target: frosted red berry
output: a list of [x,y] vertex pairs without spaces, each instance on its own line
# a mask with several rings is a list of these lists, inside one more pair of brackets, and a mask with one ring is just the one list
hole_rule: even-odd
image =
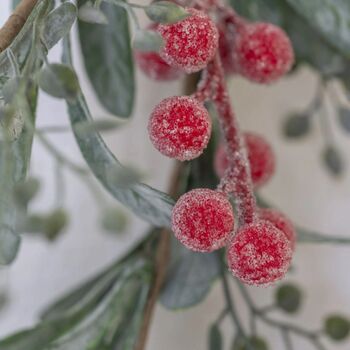
[[182,69],[188,73],[192,73],[200,70],[204,68],[214,56],[218,46],[218,32],[214,22],[203,12],[190,8],[186,8],[190,15],[183,20],[172,24],[163,24],[159,25],[157,30],[162,36],[165,42],[163,47],[160,52],[165,61],[172,66]]
[[[135,50],[135,60],[138,66],[143,73],[150,78],[157,81],[167,81],[174,80],[180,77],[183,73],[183,71],[177,68],[171,66],[165,62],[158,52],[151,52]],[[152,30],[156,31],[158,25],[154,23],[148,27],[148,30]]]
[[248,24],[242,28],[237,36],[235,46],[235,55],[240,74],[255,82],[262,83],[270,83],[278,79],[288,72],[294,63],[294,52],[290,40],[285,32],[281,28],[269,23],[256,23],[252,24]]
[[294,250],[295,246],[296,238],[296,234],[295,229],[293,224],[288,217],[287,217],[282,213],[277,210],[269,208],[261,208],[259,211],[259,217],[263,220],[269,221],[271,223],[278,229],[282,231],[286,236],[290,242],[291,244],[292,250]]
[[153,144],[162,154],[171,158],[175,158],[181,161],[190,160],[199,156],[206,147],[209,141],[211,132],[211,120],[208,113],[203,104],[191,97],[185,96],[175,96],[163,100],[156,106],[151,115],[148,126],[149,135]]
[[285,234],[270,223],[266,221],[261,221],[244,226],[238,231],[231,242],[227,253],[228,265],[233,274],[243,282],[252,285],[268,285],[277,281],[284,277],[290,265],[292,257],[292,252],[291,245]]
[[[261,136],[254,133],[248,132],[243,135],[247,151],[247,154],[250,166],[252,181],[255,187],[258,187],[264,184],[271,178],[275,171],[275,155],[269,143]],[[217,149],[214,162],[214,167],[217,174],[220,178],[223,177],[226,170],[229,164],[224,145],[220,144]]]
[[180,197],[173,209],[172,216],[172,229],[177,239],[189,249],[201,252],[210,252],[223,247],[233,229],[234,223],[234,219],[233,210],[229,201],[223,193],[208,189],[196,189],[187,193]]

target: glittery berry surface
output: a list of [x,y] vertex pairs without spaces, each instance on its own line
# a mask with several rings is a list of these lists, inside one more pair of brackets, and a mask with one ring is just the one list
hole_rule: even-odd
[[181,68],[188,73],[192,73],[203,69],[214,56],[218,46],[218,32],[214,22],[203,12],[188,7],[189,16],[183,20],[172,24],[163,24],[158,26],[158,31],[163,37],[165,44],[160,53],[167,63],[175,67]]
[[278,79],[289,71],[294,62],[294,52],[290,41],[287,35],[281,28],[269,23],[256,23],[246,25],[237,36],[235,47],[235,53],[237,64],[240,73],[247,78],[258,83],[270,83]]
[[208,189],[195,189],[183,195],[177,202],[173,210],[172,217],[172,228],[177,239],[189,249],[201,252],[210,252],[224,246],[229,236],[233,230],[234,222],[233,210],[230,203],[225,195],[220,192]]
[[242,282],[253,285],[268,285],[284,277],[291,263],[292,253],[291,245],[285,234],[270,223],[266,221],[260,221],[246,226],[245,226],[238,231],[230,244],[227,255],[228,263],[229,268],[235,276],[239,278]]
[[271,223],[277,228],[283,232],[291,243],[292,248],[294,251],[296,239],[296,234],[295,229],[293,224],[288,217],[287,218],[284,214],[277,210],[269,208],[263,208],[259,210],[259,217],[263,220],[269,221]]
[[187,96],[176,96],[165,99],[158,104],[153,111],[149,121],[148,128],[150,138],[153,144],[160,152],[166,156],[183,161],[193,159],[199,156],[203,151],[209,142],[211,131],[211,121],[208,113],[203,104],[202,104],[195,99]]
[[[255,187],[258,187],[266,183],[272,176],[275,170],[275,157],[271,147],[263,137],[254,133],[244,133],[244,140],[246,145],[252,180]],[[224,174],[229,164],[224,145],[220,144],[218,148],[215,157],[214,169],[219,177],[223,177]]]
[[[158,52],[142,51],[135,50],[135,60],[138,66],[143,73],[150,78],[157,81],[167,81],[174,80],[180,77],[184,72],[177,68],[171,66],[167,63],[163,59]],[[157,24],[153,23],[147,27],[148,30],[156,31],[158,26]]]

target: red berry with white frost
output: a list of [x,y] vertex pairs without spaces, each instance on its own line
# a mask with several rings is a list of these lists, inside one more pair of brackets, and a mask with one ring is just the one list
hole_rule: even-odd
[[271,223],[278,229],[282,231],[286,236],[290,242],[293,250],[295,249],[296,238],[296,234],[295,229],[293,224],[288,217],[287,217],[282,213],[275,209],[269,208],[261,208],[259,211],[259,217],[263,220],[269,221]]
[[259,23],[247,24],[241,28],[236,38],[236,42],[234,47],[237,66],[240,74],[249,79],[255,82],[262,83],[271,83],[283,76],[290,70],[294,62],[294,51],[290,40],[286,33],[280,28],[271,23]]
[[252,285],[269,285],[283,278],[287,271],[290,265],[292,257],[292,251],[291,244],[284,233],[269,222],[260,220],[261,221],[243,226],[236,234],[233,238],[229,246],[227,254],[228,264],[229,268],[233,274],[243,282]]
[[[150,78],[157,81],[167,81],[174,80],[180,77],[183,73],[183,71],[177,68],[171,66],[167,63],[163,59],[158,52],[154,52],[144,51],[135,50],[135,60],[138,66],[143,73]],[[158,25],[153,23],[147,29],[156,31]]]
[[172,229],[177,239],[189,249],[200,252],[210,252],[223,247],[226,243],[229,236],[232,233],[234,225],[234,216],[232,207],[226,195],[221,192],[208,189],[195,189],[183,195],[182,195],[175,205],[172,212]]
[[158,26],[158,31],[164,39],[164,45],[160,52],[161,55],[167,63],[175,67],[183,69],[185,72],[190,73],[196,72],[206,67],[209,62],[213,58],[218,47],[218,32],[214,22],[210,18],[207,14],[192,8],[186,8],[190,15],[184,19],[173,24],[162,24]]
[[[246,147],[248,160],[250,165],[250,170],[253,183],[256,188],[266,183],[271,178],[275,171],[275,155],[269,143],[261,136],[257,134],[249,132],[243,134]],[[228,159],[226,153],[225,147],[222,143],[217,149],[214,161],[214,167],[217,174],[220,178],[223,177],[226,170],[229,165]]]
[[206,147],[209,141],[211,132],[211,120],[208,112],[202,103],[191,97],[187,96],[175,96],[163,100],[155,107],[151,115],[148,126],[148,130],[150,138],[153,144],[162,154],[171,158],[175,158],[181,161],[191,160],[199,156]]

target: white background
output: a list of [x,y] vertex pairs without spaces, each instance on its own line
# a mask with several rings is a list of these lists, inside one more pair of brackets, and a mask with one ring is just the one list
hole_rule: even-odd
[[[317,82],[313,73],[304,69],[297,74],[270,87],[257,86],[235,78],[230,84],[231,95],[240,121],[244,129],[258,131],[270,141],[276,152],[278,165],[276,175],[263,191],[264,196],[280,207],[298,224],[334,235],[341,234],[350,235],[350,171],[338,181],[330,178],[321,166],[319,155],[324,144],[318,121],[314,120],[312,134],[303,141],[287,142],[280,137],[280,125],[287,111],[304,109],[312,98]],[[71,214],[71,223],[65,235],[54,244],[50,244],[40,239],[24,237],[18,258],[11,267],[0,270],[0,284],[11,296],[10,304],[0,314],[0,337],[36,323],[39,311],[57,297],[102,268],[128,249],[142,234],[147,226],[134,217],[126,235],[121,238],[113,237],[101,231],[96,222],[98,218],[98,209],[85,185],[75,176],[65,172],[67,183],[66,206]],[[299,245],[294,261],[295,269],[287,280],[299,282],[305,289],[305,304],[299,315],[289,320],[313,329],[320,329],[322,316],[333,311],[340,311],[350,317],[350,288],[349,267],[350,247],[338,247],[307,245]],[[137,103],[131,122],[125,127],[115,133],[106,135],[106,140],[113,151],[124,163],[137,165],[147,176],[147,182],[165,191],[172,163],[154,150],[147,137],[146,127],[148,116],[154,105],[164,97],[180,93],[180,83],[153,83],[138,72],[137,81],[138,88]],[[147,350],[205,349],[207,327],[216,318],[223,304],[220,286],[217,282],[204,303],[187,311],[169,312],[158,305],[151,331]],[[44,149],[35,141],[32,160],[31,173],[42,180],[43,187],[33,210],[50,210],[54,205],[54,192],[53,161]],[[38,118],[39,125],[68,125],[68,120],[64,103],[41,94]],[[77,162],[83,162],[71,134],[51,137],[57,147]],[[78,72],[93,113],[97,117],[107,115],[98,105],[85,78],[81,64],[78,60]],[[342,133],[333,122],[336,139],[349,165],[350,163],[350,138]],[[263,305],[271,301],[272,293],[270,289],[251,288],[255,301]],[[279,335],[261,326],[262,333],[268,332],[272,349],[282,349]],[[9,0],[4,0],[0,6],[0,25],[8,16]],[[234,330],[229,322],[224,323],[227,350]],[[52,62],[59,60],[59,46],[51,51],[50,58]],[[236,291],[232,290],[242,315],[246,312]],[[297,341],[296,349],[311,349],[306,342]],[[329,343],[328,349],[349,349],[349,342],[340,347]],[[330,113],[331,119],[335,121],[335,116]]]

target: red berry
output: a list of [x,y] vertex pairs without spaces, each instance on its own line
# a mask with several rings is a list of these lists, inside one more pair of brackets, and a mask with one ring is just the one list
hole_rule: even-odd
[[[247,154],[250,165],[251,175],[254,186],[258,187],[266,183],[272,176],[275,170],[275,157],[272,149],[265,139],[257,134],[248,132],[243,135],[247,150]],[[224,176],[225,171],[229,164],[226,154],[225,146],[222,143],[218,148],[215,156],[214,167],[217,174],[220,178]]]
[[163,24],[158,26],[158,31],[162,36],[165,42],[164,46],[160,53],[166,62],[175,67],[181,68],[188,73],[192,73],[203,69],[214,56],[218,46],[218,31],[213,21],[203,12],[188,7],[187,10],[191,15],[181,21],[171,24]]
[[232,208],[230,202],[224,194],[220,192],[208,189],[196,189],[187,193],[180,197],[173,209],[172,216],[172,228],[177,239],[189,249],[201,252],[209,252],[223,247],[226,243],[228,237],[233,230],[234,222],[234,217]]
[[209,141],[211,132],[211,120],[207,111],[203,105],[195,99],[187,96],[176,96],[165,99],[158,104],[153,111],[148,125],[148,129],[151,140],[153,144],[160,152],[166,156],[177,159],[182,161],[194,159],[200,155],[206,147]]
[[294,62],[294,54],[291,42],[287,35],[281,28],[269,23],[257,23],[253,24],[249,24],[243,27],[236,39],[235,48],[235,53],[237,64],[240,73],[247,78],[255,82],[262,83],[270,83],[278,79],[289,71]]
[[[171,66],[166,63],[160,56],[158,52],[148,52],[135,50],[135,59],[139,67],[145,75],[154,80],[161,81],[167,81],[174,80],[180,77],[184,73],[179,69]],[[157,30],[158,25],[154,23],[147,28],[150,30]]]
[[296,238],[296,234],[293,223],[282,213],[274,209],[268,208],[261,208],[259,211],[259,217],[263,220],[269,221],[271,223],[278,229],[282,231],[286,236],[290,242],[291,244],[292,250],[294,250],[295,246]]
[[230,244],[227,255],[229,268],[235,276],[239,278],[242,282],[253,285],[268,285],[282,278],[286,273],[290,265],[292,257],[292,252],[291,245],[285,234],[270,223],[266,221],[261,221],[245,226],[237,232]]

